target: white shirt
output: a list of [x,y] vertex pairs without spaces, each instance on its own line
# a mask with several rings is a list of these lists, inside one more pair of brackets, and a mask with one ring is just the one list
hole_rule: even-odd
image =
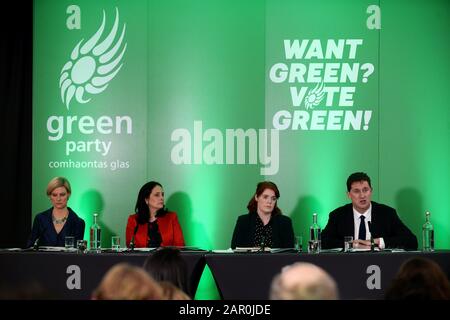
[[[371,239],[371,235],[370,230],[368,223],[371,222],[371,212],[372,206],[371,203],[369,207],[363,214],[359,213],[353,206],[354,224],[354,239],[359,239],[359,229],[361,221],[361,216],[365,216],[365,222],[364,220],[366,232],[366,239],[364,240],[369,240]],[[383,238],[380,238],[379,248],[381,249],[385,249],[385,244]]]

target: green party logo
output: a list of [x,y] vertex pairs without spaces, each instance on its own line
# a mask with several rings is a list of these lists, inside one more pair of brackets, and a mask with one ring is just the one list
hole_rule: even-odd
[[318,106],[324,97],[325,96],[324,85],[323,81],[319,83],[312,89],[310,89],[306,97],[305,98],[304,102],[306,110],[311,109],[312,109],[316,106]]
[[96,95],[104,91],[120,70],[123,64],[122,59],[127,47],[127,43],[123,44],[125,35],[126,24],[123,24],[120,35],[117,39],[119,24],[119,12],[116,7],[116,14],[114,23],[112,28],[104,39],[101,39],[105,30],[105,24],[106,18],[105,11],[103,11],[103,19],[100,27],[89,40],[85,41],[82,38],[75,46],[70,55],[70,59],[62,68],[59,83],[61,99],[68,109],[73,97],[79,103],[83,104],[90,101],[92,95]]
[[[47,118],[46,125],[48,141],[65,151],[48,161],[48,167],[52,169],[64,168],[85,169],[128,169],[131,162],[127,159],[112,158],[112,154],[117,153],[117,147],[121,142],[116,140],[116,136],[123,135],[131,137],[133,133],[133,118],[127,114],[118,115],[106,114],[98,114],[94,117],[88,114],[68,115],[51,114]],[[61,99],[67,109],[75,102],[82,104],[88,103],[94,96],[106,90],[110,82],[116,77],[123,65],[123,58],[127,48],[127,44],[125,40],[126,32],[126,23],[119,23],[119,10],[115,7],[115,19],[111,27],[107,28],[107,17],[103,9],[103,18],[99,27],[88,31],[88,37],[78,40],[72,51],[68,60],[61,69],[59,84]],[[80,29],[82,24],[80,7],[72,4],[67,7],[66,13],[70,15],[66,19],[66,25],[69,30]],[[82,17],[90,16],[86,14]]]

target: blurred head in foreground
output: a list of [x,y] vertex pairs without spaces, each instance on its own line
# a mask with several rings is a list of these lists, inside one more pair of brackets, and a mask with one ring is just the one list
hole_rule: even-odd
[[270,294],[270,300],[338,300],[338,291],[336,283],[330,275],[320,267],[310,263],[298,262],[283,268],[280,274],[276,275],[272,282]]
[[163,290],[159,284],[146,272],[141,268],[124,263],[119,263],[111,268],[104,276],[99,286],[94,291],[92,295],[92,299],[99,300],[159,300],[164,299]]

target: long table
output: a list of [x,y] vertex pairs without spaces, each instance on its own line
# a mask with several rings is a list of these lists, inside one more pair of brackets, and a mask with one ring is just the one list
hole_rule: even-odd
[[[337,282],[341,299],[382,299],[387,288],[402,263],[411,257],[420,256],[429,258],[437,262],[449,276],[450,274],[450,251],[440,251],[432,253],[411,252],[393,253],[388,252],[362,253],[322,253],[318,254],[296,253],[223,253],[201,252],[182,252],[181,255],[188,265],[190,288],[190,295],[194,297],[206,262],[209,266],[222,299],[268,299],[272,279],[284,266],[300,261],[314,263],[329,272]],[[0,288],[12,288],[25,287],[30,283],[39,283],[56,299],[89,299],[93,290],[97,287],[106,271],[118,262],[126,262],[138,266],[142,266],[149,253],[88,253],[82,254],[62,252],[16,252],[0,251]]]
[[[142,266],[149,253],[126,252],[120,253],[89,253],[79,254],[75,252],[16,252],[0,251],[0,286],[3,290],[8,289],[26,288],[27,284],[38,284],[52,297],[58,299],[89,299],[93,290],[97,287],[105,273],[114,265],[121,262],[126,262],[133,265]],[[181,256],[186,261],[189,275],[190,295],[194,297],[205,265],[204,252],[182,252]]]
[[389,285],[403,262],[410,258],[418,256],[429,258],[437,262],[448,276],[450,275],[450,251],[441,251],[432,253],[410,252],[369,252],[309,254],[305,253],[238,253],[228,254],[210,253],[206,254],[206,262],[212,273],[222,299],[268,299],[272,279],[285,266],[299,261],[313,263],[325,269],[337,282],[341,299],[382,299]]

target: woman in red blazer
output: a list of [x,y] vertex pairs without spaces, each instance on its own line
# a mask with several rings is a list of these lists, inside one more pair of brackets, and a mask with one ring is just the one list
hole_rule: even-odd
[[185,246],[183,234],[176,213],[167,211],[164,205],[164,192],[161,184],[155,181],[151,181],[142,186],[139,192],[135,208],[136,213],[129,216],[126,229],[126,246],[131,247],[130,243],[134,242],[133,247],[149,247],[172,246]]

